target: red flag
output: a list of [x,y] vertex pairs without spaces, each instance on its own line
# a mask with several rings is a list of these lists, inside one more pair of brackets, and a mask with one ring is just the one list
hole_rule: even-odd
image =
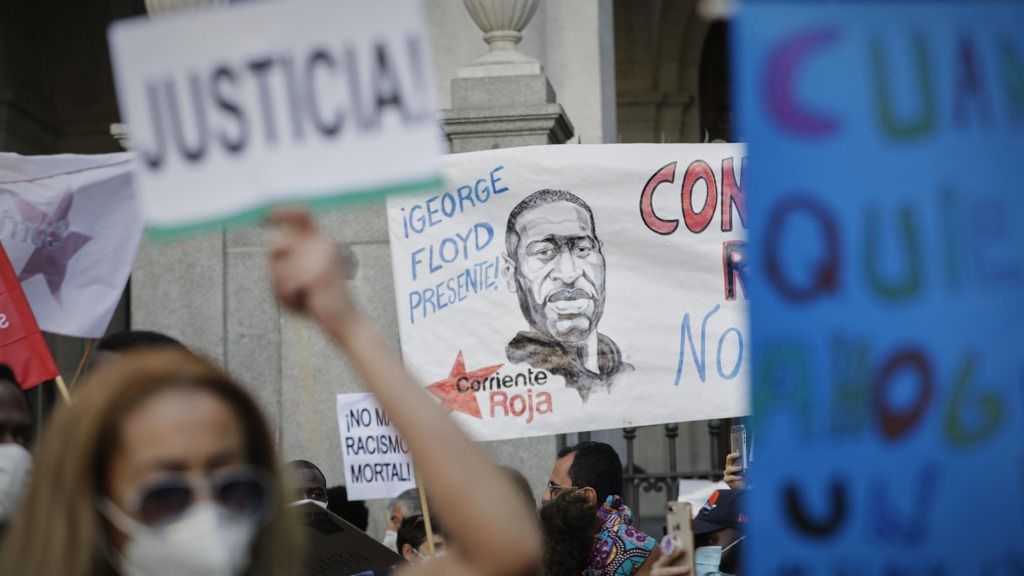
[[10,366],[23,389],[28,389],[48,380],[56,379],[59,373],[29,305],[16,274],[2,246],[0,246],[0,362]]

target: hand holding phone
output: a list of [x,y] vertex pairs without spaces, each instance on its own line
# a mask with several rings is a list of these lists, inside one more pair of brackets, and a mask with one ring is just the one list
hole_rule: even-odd
[[668,502],[666,509],[666,523],[668,535],[674,540],[675,549],[665,555],[675,554],[679,546],[685,550],[684,565],[689,567],[691,575],[695,573],[694,556],[694,542],[692,530],[692,509],[689,502]]
[[726,459],[726,463],[723,475],[724,482],[733,490],[741,490],[745,488],[745,479],[742,474],[742,470],[738,462],[741,454],[735,452],[728,455]]
[[747,445],[747,433],[745,425],[741,424],[732,426],[731,431],[731,452],[739,454],[734,465],[738,465],[740,469],[738,476],[745,476],[747,472],[749,464]]

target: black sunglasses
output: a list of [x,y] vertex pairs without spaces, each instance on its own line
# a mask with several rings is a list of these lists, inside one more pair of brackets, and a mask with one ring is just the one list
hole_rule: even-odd
[[127,504],[127,511],[145,525],[154,526],[172,522],[187,512],[200,497],[205,494],[229,511],[235,514],[254,517],[262,517],[269,507],[271,496],[271,479],[265,471],[249,467],[234,467],[214,472],[201,481],[179,474],[174,474],[163,476],[143,486]]

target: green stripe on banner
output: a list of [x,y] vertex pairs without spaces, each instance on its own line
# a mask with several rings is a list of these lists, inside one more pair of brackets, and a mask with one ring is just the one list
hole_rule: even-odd
[[443,188],[444,180],[440,175],[431,178],[372,188],[341,192],[331,195],[263,205],[228,216],[195,222],[179,226],[162,227],[154,226],[146,227],[146,240],[157,242],[164,242],[198,234],[227,228],[261,223],[274,208],[285,206],[304,206],[316,212],[321,212],[344,206],[362,203],[388,195],[421,192]]

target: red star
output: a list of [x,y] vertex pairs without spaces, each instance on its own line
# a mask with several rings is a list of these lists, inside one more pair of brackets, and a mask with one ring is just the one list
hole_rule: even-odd
[[[457,383],[464,378],[468,380],[482,380],[488,378],[500,369],[504,365],[501,364],[480,368],[471,372],[466,372],[462,351],[460,350],[448,377],[427,386],[428,390],[440,399],[445,407],[449,412],[456,411],[482,419],[482,415],[475,392],[469,391],[460,392],[457,388]],[[467,384],[463,382],[463,389]]]

